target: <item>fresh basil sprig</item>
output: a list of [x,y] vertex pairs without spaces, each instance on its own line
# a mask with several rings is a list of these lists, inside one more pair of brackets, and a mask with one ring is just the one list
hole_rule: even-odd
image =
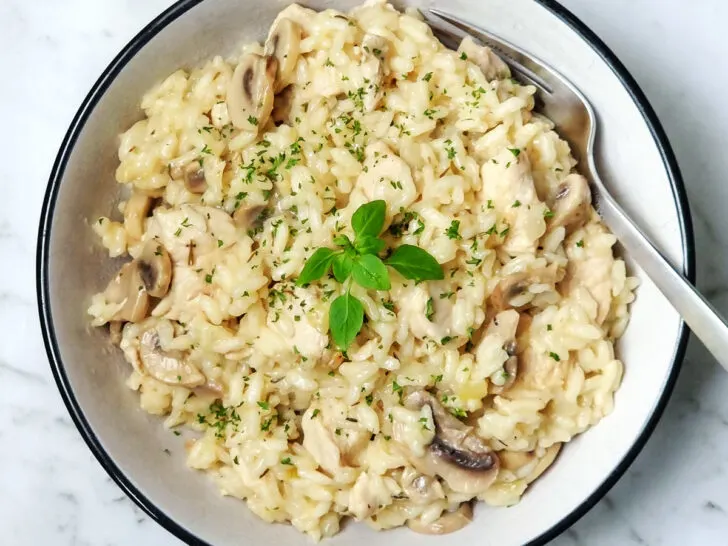
[[[355,236],[353,242],[345,235],[336,236],[333,241],[339,249],[318,248],[307,261],[296,282],[300,286],[306,285],[325,276],[332,270],[336,280],[343,284],[350,278],[364,288],[375,290],[389,290],[391,286],[387,265],[393,268],[406,278],[414,281],[437,280],[444,279],[444,273],[439,263],[427,251],[412,245],[401,245],[384,261],[378,256],[386,247],[386,242],[379,238],[385,223],[386,203],[381,199],[360,206],[353,215],[351,222]],[[339,348],[345,351],[357,336],[363,324],[364,310],[360,301],[348,290],[332,302],[329,312],[329,325],[332,337]]]

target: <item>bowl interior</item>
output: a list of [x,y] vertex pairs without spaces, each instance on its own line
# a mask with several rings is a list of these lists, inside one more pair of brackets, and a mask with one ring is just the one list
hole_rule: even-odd
[[[190,67],[217,54],[229,54],[246,41],[264,38],[271,21],[288,1],[184,0],[140,34],[101,79],[60,157],[46,208],[47,227],[41,239],[41,299],[52,356],[58,368],[59,385],[98,457],[144,507],[176,529],[213,544],[308,544],[309,540],[287,526],[266,524],[252,515],[241,501],[221,497],[212,482],[184,466],[184,439],[164,430],[160,420],[139,410],[137,395],[124,386],[129,367],[107,341],[105,334],[89,327],[85,312],[91,294],[102,288],[117,267],[99,246],[88,223],[97,216],[114,214],[120,190],[114,179],[119,134],[142,116],[138,102],[146,90],[179,67]],[[457,541],[498,545],[524,544],[543,536],[585,507],[604,483],[619,476],[621,463],[641,441],[673,373],[683,330],[679,316],[627,255],[629,272],[642,278],[630,325],[617,350],[627,369],[612,415],[567,446],[556,465],[529,490],[520,504],[507,510],[477,506],[475,522],[457,534]],[[488,28],[556,67],[588,96],[600,118],[600,136],[596,159],[605,180],[622,204],[679,268],[685,267],[687,252],[680,206],[671,176],[642,112],[618,76],[594,48],[548,7],[532,0],[440,0],[440,8]],[[375,535],[364,525],[348,525],[345,531],[329,543],[365,546]],[[447,539],[413,534],[403,529],[386,533],[390,545],[443,544]],[[311,0],[302,3],[314,8],[333,7],[346,10],[359,2]]]

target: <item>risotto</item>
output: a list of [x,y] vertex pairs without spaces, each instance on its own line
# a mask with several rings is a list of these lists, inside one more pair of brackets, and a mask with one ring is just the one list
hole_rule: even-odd
[[238,498],[266,522],[288,522],[316,540],[336,534],[345,516],[381,530],[404,525],[419,533],[444,534],[466,526],[478,499],[492,506],[512,506],[556,458],[561,446],[611,412],[624,367],[614,354],[614,342],[625,329],[636,283],[612,250],[615,240],[592,209],[589,187],[551,121],[534,112],[534,88],[511,79],[507,66],[489,50],[466,38],[456,52],[443,47],[416,11],[401,13],[381,0],[372,0],[345,15],[332,10],[318,13],[294,4],[280,12],[264,45],[249,44],[230,58],[217,57],[190,71],[178,70],[142,97],[143,118],[122,134],[116,179],[130,190],[116,220],[102,217],[92,224],[111,257],[131,257],[103,292],[93,296],[89,310],[93,326],[107,326],[132,368],[127,385],[138,392],[142,409],[165,418],[165,427],[193,429],[185,448],[189,467],[208,473],[223,494]]

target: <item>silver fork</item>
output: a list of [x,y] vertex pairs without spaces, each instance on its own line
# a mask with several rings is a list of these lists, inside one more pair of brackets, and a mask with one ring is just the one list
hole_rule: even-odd
[[580,165],[580,172],[590,180],[595,208],[627,252],[642,268],[680,314],[690,328],[724,368],[728,371],[728,326],[724,320],[687,279],[676,270],[628,216],[610,194],[598,175],[594,159],[594,146],[597,133],[596,117],[593,108],[581,92],[553,68],[510,43],[484,30],[463,21],[438,9],[423,10],[423,16],[439,39],[447,46],[456,49],[463,37],[469,36],[477,43],[490,47],[507,63],[518,81],[536,86],[538,90],[538,109],[555,123],[559,132],[569,143]]

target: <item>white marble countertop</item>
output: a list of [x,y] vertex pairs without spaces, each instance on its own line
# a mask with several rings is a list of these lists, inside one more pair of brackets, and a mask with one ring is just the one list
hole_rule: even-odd
[[[0,269],[0,403],[0,542],[9,545],[172,545],[180,542],[150,520],[111,482],[89,452],[70,420],[53,381],[42,344],[35,302],[35,250],[38,216],[50,168],[66,128],[88,89],[120,48],[147,22],[170,4],[172,0],[33,0],[3,0],[0,4],[0,101],[4,128],[0,133],[0,147],[8,161],[0,177],[3,193],[0,203],[0,250],[5,266]],[[697,237],[698,285],[724,314],[728,313],[728,225],[727,154],[724,149],[728,124],[725,21],[728,17],[728,1],[713,0],[562,0],[612,47],[640,83],[661,118],[674,147],[687,184]],[[728,377],[697,342],[692,340],[676,391],[653,437],[626,475],[589,514],[554,542],[559,545],[724,545],[728,540]]]

